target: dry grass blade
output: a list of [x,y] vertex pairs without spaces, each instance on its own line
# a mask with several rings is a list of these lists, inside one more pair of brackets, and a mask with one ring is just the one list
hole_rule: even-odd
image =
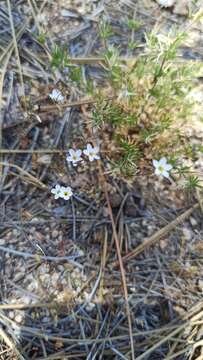
[[4,341],[9,348],[16,354],[17,358],[17,359],[21,360],[25,360],[25,358],[21,355],[12,341],[1,327],[0,332],[0,336]]
[[37,261],[35,262],[48,261],[57,262],[66,261],[71,263],[69,264],[72,264],[80,268],[83,268],[83,266],[75,261],[73,260],[74,256],[63,256],[59,257],[55,256],[47,256],[41,255],[37,253],[37,254],[26,253],[24,250],[24,252],[9,248],[9,247],[6,248],[0,245],[0,251],[6,252],[6,253],[21,257],[25,258],[26,259],[31,258],[35,260]]
[[[138,255],[142,252],[149,247],[153,245],[157,242],[172,230],[174,229],[185,220],[193,213],[193,211],[199,207],[199,202],[179,216],[174,220],[161,229],[156,232],[155,234],[150,237],[145,239],[143,243],[138,246],[137,247],[122,258],[124,262],[128,260],[133,258]],[[118,262],[117,262],[112,265],[114,266],[118,266]]]
[[[10,50],[7,55],[6,59],[5,59],[3,67],[1,71],[0,78],[0,149],[2,146],[2,136],[3,120],[2,107],[2,103],[3,89],[4,79],[6,72],[9,60],[12,53],[12,50]],[[0,177],[2,174],[2,167],[0,167]],[[0,155],[0,161],[2,161],[2,157]]]
[[[119,240],[114,219],[114,218],[108,193],[106,180],[100,161],[97,161],[99,173],[99,180],[104,191],[104,193],[107,203],[109,215],[113,232],[113,236],[115,244],[121,275],[121,277],[123,289],[125,301],[126,314],[127,316],[129,332],[130,340],[131,352],[132,360],[135,360],[134,342],[133,340],[132,325],[130,308],[128,300],[128,294],[127,283],[125,274],[125,270],[123,264],[120,248]],[[104,259],[106,259],[105,246],[108,244],[104,244],[104,251],[103,266],[101,267],[101,271],[104,264]],[[89,133],[91,134],[91,130],[90,126],[87,121],[87,125]],[[84,116],[86,117],[86,112],[84,108],[85,107],[82,108]]]
[[51,308],[56,306],[56,304],[54,303],[35,303],[33,304],[0,304],[0,310],[9,310],[14,309],[19,310],[35,308]]
[[[54,105],[49,105],[39,106],[38,110],[40,111],[38,112],[47,112],[53,110],[53,109],[64,108],[78,106],[93,104],[97,102],[99,100],[93,99],[88,99],[86,100],[80,100],[62,104],[60,104],[60,106],[56,104]],[[104,100],[104,101],[108,101],[113,99],[113,97],[112,96],[105,99]]]
[[[200,311],[196,314],[192,316],[194,309],[195,311],[197,306],[197,308],[201,308],[202,306],[202,301],[195,306],[191,310],[186,316],[186,320],[187,318],[191,318],[185,322],[178,327],[178,328],[174,330],[166,336],[164,336],[161,340],[156,343],[141,355],[136,358],[136,360],[140,360],[144,359],[152,353],[155,349],[160,347],[161,345],[175,336],[189,327],[199,320],[200,320],[200,323],[203,321],[199,319],[202,319],[203,315],[203,311]],[[172,356],[171,356],[167,359],[171,359],[174,357]],[[185,352],[185,348],[184,351],[182,352]],[[202,345],[202,340],[201,343]]]
[[26,177],[34,184],[44,190],[46,190],[48,189],[46,185],[41,181],[37,178],[30,174],[30,173],[23,169],[19,166],[15,164],[3,162],[0,162],[0,166],[4,166],[16,168],[24,177],[25,175],[25,180],[26,178]]
[[13,41],[15,50],[17,63],[19,71],[21,85],[22,89],[21,88],[23,96],[25,96],[24,84],[22,71],[21,66],[20,58],[18,48],[17,42],[13,20],[11,8],[11,5],[10,0],[7,0],[7,4],[9,16],[10,24],[12,32]]
[[19,149],[0,149],[0,154],[29,154],[27,153],[36,154],[62,154],[67,152],[67,150],[61,149],[34,149],[36,150],[29,149],[25,150]]
[[[10,51],[13,51],[14,47],[14,41],[11,41],[8,46],[7,46],[5,50],[0,57],[0,64],[1,64],[7,55]],[[26,28],[27,24],[28,23],[24,23],[22,26],[15,35],[16,39],[16,41],[20,41],[19,40],[22,36]]]
[[99,165],[100,172],[100,176],[103,181],[104,186],[104,191],[106,199],[110,218],[112,226],[113,234],[114,239],[118,258],[119,265],[121,273],[121,276],[124,294],[126,310],[128,321],[130,339],[132,360],[135,360],[134,344],[132,330],[132,325],[130,308],[128,300],[128,294],[127,283],[125,274],[125,270],[123,264],[119,242],[118,233],[117,235],[116,227],[110,202],[107,189],[106,186],[106,181],[104,175],[103,175],[101,167]]

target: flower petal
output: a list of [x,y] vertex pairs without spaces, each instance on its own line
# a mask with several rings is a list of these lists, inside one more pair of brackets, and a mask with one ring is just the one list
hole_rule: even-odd
[[54,197],[56,199],[60,198],[61,196],[61,195],[56,193]]
[[69,153],[72,157],[75,153],[74,149],[69,149]]
[[152,160],[153,165],[156,169],[159,165],[159,161],[155,160]]
[[92,145],[88,143],[87,145],[87,149],[89,152],[93,150],[93,149]]
[[78,157],[80,157],[82,153],[83,152],[79,149],[75,151]]
[[89,156],[89,160],[90,162],[94,161],[95,157],[93,156]]
[[83,152],[87,157],[89,155],[89,151],[86,149],[84,149]]
[[170,164],[166,164],[164,167],[164,169],[167,171],[169,171],[174,167]]
[[159,165],[164,166],[164,168],[167,163],[167,159],[164,157],[162,157],[159,161]]
[[164,170],[161,175],[164,177],[169,178],[169,173],[168,172]]
[[163,174],[162,173],[157,167],[155,170],[155,175],[159,176]]

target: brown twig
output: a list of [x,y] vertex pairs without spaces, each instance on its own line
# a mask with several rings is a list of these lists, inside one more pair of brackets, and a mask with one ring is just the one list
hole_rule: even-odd
[[[37,114],[56,111],[58,112],[61,109],[65,109],[71,107],[83,106],[84,105],[93,104],[97,102],[97,100],[95,99],[92,99],[88,100],[80,100],[71,102],[67,102],[63,104],[41,105],[37,105],[39,104],[34,105],[34,106],[33,112],[34,116],[36,111],[36,115]],[[25,123],[29,123],[30,121],[29,117],[25,118],[20,121],[17,121],[9,124],[5,124],[2,126],[2,130],[5,130],[16,126],[20,126]],[[113,99],[113,97],[109,97],[105,99],[103,100],[105,101],[109,101]],[[47,118],[46,121],[51,119],[49,118],[48,120]],[[41,122],[44,122],[45,120],[44,121]]]
[[0,154],[29,154],[27,153],[35,154],[52,154],[57,153],[55,154],[67,153],[68,149],[67,150],[63,149],[29,149],[25,150],[19,149],[0,149]]
[[[103,169],[100,161],[97,161],[99,173],[98,172],[100,182],[102,186],[107,203],[109,215],[111,222],[113,232],[113,236],[116,248],[121,275],[122,284],[123,288],[125,301],[126,311],[128,322],[130,341],[132,357],[132,360],[135,360],[135,355],[133,338],[132,325],[130,309],[128,299],[128,292],[125,271],[123,264],[120,248],[119,239],[117,232],[112,210],[110,202],[107,188],[107,184]],[[82,110],[85,117],[86,117],[86,112],[84,108],[82,106]],[[88,129],[91,135],[91,133],[90,126],[88,122]],[[92,141],[94,145],[94,141]]]
[[15,352],[15,353],[17,357],[16,359],[22,360],[26,360],[24,358],[19,352],[15,345],[10,338],[1,327],[0,332],[0,336],[4,341],[9,348],[14,352]]
[[[80,100],[71,102],[68,102],[63,104],[57,105],[59,104],[47,105],[39,105],[37,109],[37,105],[36,106],[36,110],[37,110],[41,113],[42,112],[47,112],[55,109],[71,107],[92,104],[96,103],[99,100],[95,99],[91,99],[87,100],[88,99],[84,100]],[[104,100],[104,101],[108,101],[113,99],[113,97],[109,97],[105,99]]]
[[98,163],[99,165],[99,175],[101,180],[103,184],[103,188],[105,196],[107,203],[109,215],[111,222],[116,249],[117,255],[118,257],[118,261],[120,269],[123,288],[125,301],[126,310],[128,321],[129,330],[130,342],[131,346],[132,360],[135,360],[134,353],[134,345],[133,338],[132,325],[130,309],[128,301],[128,292],[126,279],[124,265],[123,267],[123,262],[120,249],[119,240],[113,215],[106,184],[106,180],[104,175],[102,171],[100,163]]
[[32,175],[30,173],[23,169],[19,166],[15,164],[11,163],[4,162],[0,162],[0,166],[6,166],[15,168],[23,175],[28,178],[29,178],[29,180],[37,186],[43,189],[43,190],[47,190],[48,188],[44,183],[39,180],[39,179]]
[[[133,250],[124,256],[122,259],[125,262],[133,258],[142,252],[149,247],[153,245],[166,235],[170,231],[174,229],[175,227],[181,223],[191,215],[193,211],[199,207],[199,203],[196,203],[195,205],[187,210],[182,214],[179,216],[174,220],[156,232],[156,233],[149,237],[144,240],[143,243],[138,246]],[[113,263],[113,267],[117,266],[120,264],[117,262]]]
[[28,253],[24,251],[23,252],[18,250],[12,249],[8,247],[0,246],[0,252],[2,251],[7,253],[9,254],[13,254],[13,255],[22,257],[26,259],[29,258],[35,259],[37,262],[46,261],[60,262],[63,261],[69,262],[69,263],[82,269],[83,269],[83,265],[73,260],[74,258],[74,256],[58,256],[60,257],[42,255],[38,254],[34,254]]
[[56,306],[56,303],[38,303],[30,304],[19,303],[15,304],[0,304],[0,310],[20,310],[32,308],[51,308]]

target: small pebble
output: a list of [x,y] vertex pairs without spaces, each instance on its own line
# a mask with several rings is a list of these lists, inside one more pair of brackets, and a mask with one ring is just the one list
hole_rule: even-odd
[[198,223],[195,218],[191,217],[190,218],[190,222],[193,227],[195,227],[199,224]]
[[59,233],[58,230],[54,229],[52,232],[52,237],[55,238],[57,237]]
[[51,275],[51,279],[53,287],[55,284],[55,287],[59,278],[59,274],[55,273]]
[[188,241],[192,239],[192,233],[189,229],[185,227],[185,228],[182,229],[183,235],[183,237],[186,239],[184,240],[188,240]]
[[15,229],[13,231],[13,235],[16,236],[20,235],[19,234],[19,230]]
[[14,311],[9,311],[9,313],[8,314],[11,319],[14,319],[15,313],[14,315]]
[[24,318],[23,314],[22,313],[18,313],[15,317],[15,321],[18,323],[22,323],[22,322]]
[[198,282],[198,286],[199,290],[203,292],[203,280],[201,279],[199,279]]
[[22,297],[21,300],[23,304],[30,304],[32,301],[31,297],[25,295],[25,296]]

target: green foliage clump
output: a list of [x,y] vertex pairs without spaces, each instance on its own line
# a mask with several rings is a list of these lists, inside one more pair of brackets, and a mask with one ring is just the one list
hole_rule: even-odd
[[[194,87],[200,65],[192,63],[187,63],[179,60],[178,51],[180,46],[187,35],[187,31],[176,34],[172,33],[165,36],[161,35],[154,29],[150,34],[146,35],[146,43],[145,50],[133,60],[120,57],[119,49],[114,46],[109,46],[107,41],[113,34],[111,26],[107,21],[102,20],[99,25],[99,33],[104,45],[103,60],[101,64],[104,70],[105,88],[97,92],[91,79],[83,79],[81,67],[71,64],[67,50],[55,46],[52,53],[51,66],[60,70],[66,69],[69,79],[82,90],[96,98],[96,102],[92,107],[91,115],[93,126],[98,128],[98,135],[102,141],[103,147],[112,166],[112,172],[127,178],[134,176],[138,169],[145,167],[151,160],[166,157],[171,161],[184,154],[194,159],[196,152],[191,144],[185,144],[183,132],[185,125],[193,113],[194,103],[187,95]],[[187,189],[199,187],[198,177],[190,176],[187,181]],[[131,18],[127,23],[128,28],[133,31],[138,30],[142,24]],[[142,45],[131,40],[128,47],[132,50]],[[177,167],[177,174],[186,176],[186,171],[184,167]]]
[[52,68],[62,70],[66,67],[70,65],[70,63],[69,58],[67,54],[67,50],[64,48],[58,47],[60,46],[55,45],[55,46],[52,52],[51,65]]
[[[181,141],[181,132],[185,124],[192,112],[192,102],[188,100],[187,95],[189,91],[193,88],[195,79],[199,69],[198,65],[181,63],[177,57],[177,52],[180,45],[187,35],[183,32],[174,36],[163,37],[154,31],[146,37],[146,51],[133,61],[127,60],[122,60],[117,49],[110,47],[106,49],[105,56],[105,64],[106,76],[114,98],[108,103],[100,99],[93,109],[92,116],[95,125],[103,126],[103,132],[109,132],[107,148],[110,153],[111,143],[118,150],[115,155],[114,168],[118,168],[125,177],[136,172],[140,159],[150,160],[170,155],[171,158],[178,154],[184,153],[184,146]],[[136,23],[130,21],[130,27],[136,27]]]

